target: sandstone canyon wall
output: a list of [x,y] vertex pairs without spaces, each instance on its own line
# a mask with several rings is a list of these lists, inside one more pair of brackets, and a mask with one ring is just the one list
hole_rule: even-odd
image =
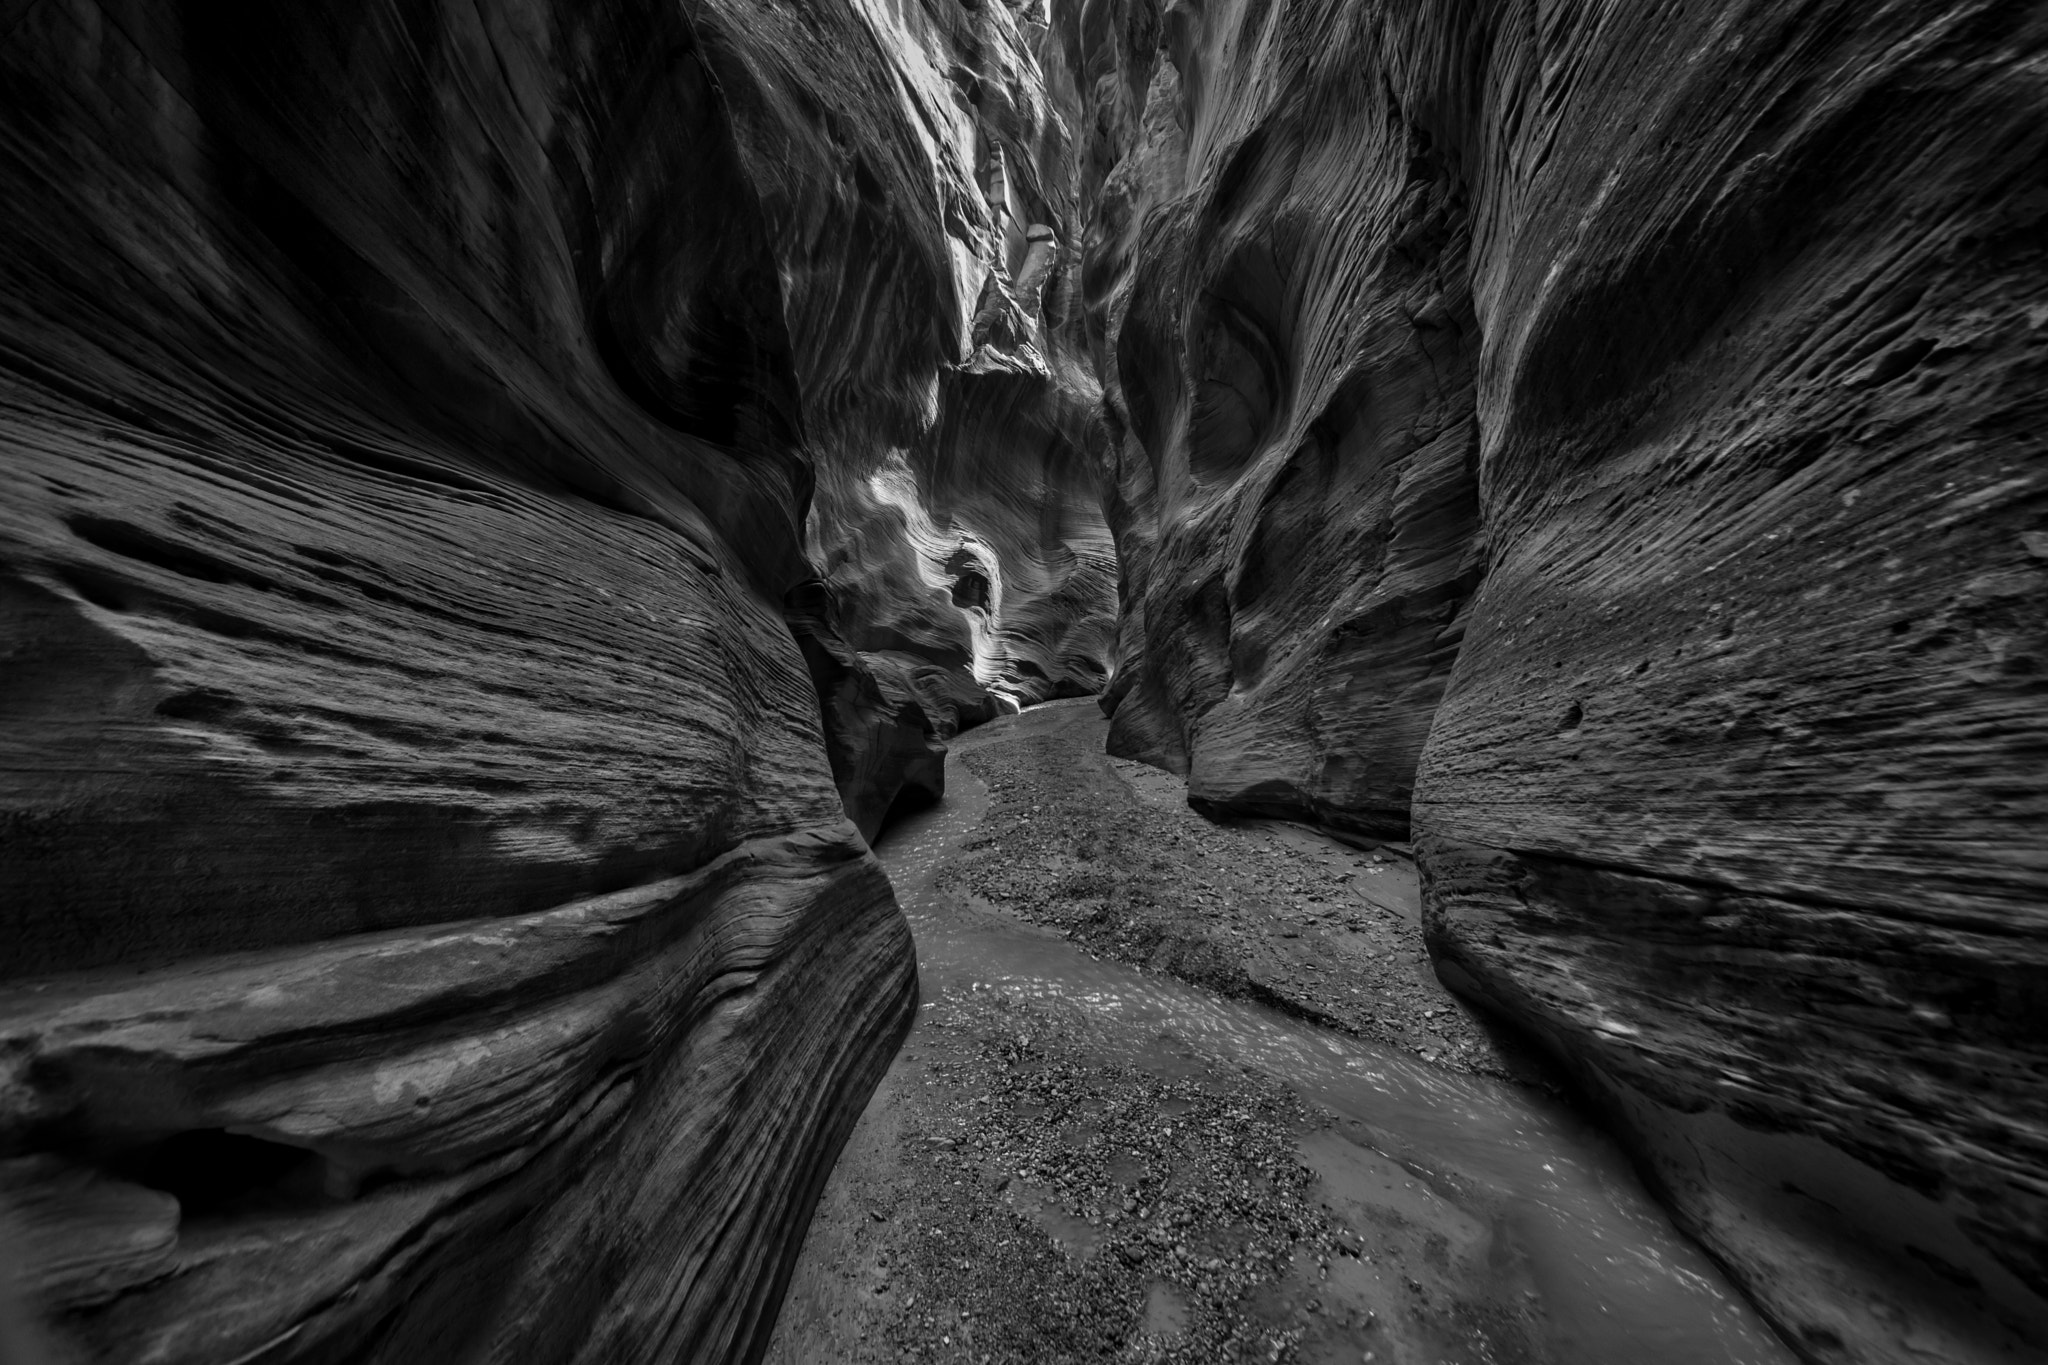
[[1087,100],[1085,319],[1113,431],[1108,506],[1124,576],[1111,748],[1186,772],[1197,804],[1305,817],[1360,838],[1416,841],[1439,972],[1552,1046],[1605,1108],[1683,1223],[1729,1266],[1798,1349],[1813,1361],[2021,1360],[2048,1347],[2048,466],[2040,436],[2048,416],[2048,18],[2037,5],[1842,0],[1199,0],[1063,5],[1061,34]]
[[759,1350],[818,1183],[915,1004],[908,934],[865,844],[897,803],[939,794],[943,740],[1004,707],[1105,688],[1115,750],[1182,771],[1206,808],[1307,817],[1354,838],[1415,841],[1442,974],[1549,1044],[1604,1107],[1677,1213],[1813,1361],[2014,1360],[2048,1349],[2048,861],[2048,502],[2044,25],[2035,5],[1829,0],[1019,0],[183,4],[45,0],[6,7],[0,38],[0,744],[0,1179],[61,1331],[98,1359],[741,1359]]
[[[1011,115],[1044,87],[1024,20],[838,3],[159,4],[54,0],[7,7],[0,49],[0,745],[0,1182],[37,1300],[87,1359],[716,1360],[759,1353],[823,1173],[910,1020],[917,985],[907,929],[864,842],[903,791],[936,795],[942,736],[995,710],[983,684],[1105,655],[1114,593],[1092,468],[1063,443],[1088,439],[1096,402],[1026,344],[1075,257],[1048,261],[1041,214],[1007,225],[977,172],[1005,137],[1030,151],[1049,128]],[[971,528],[1004,581],[1011,671],[973,675],[975,618],[904,528],[830,513],[898,473],[925,523]],[[981,487],[936,408],[953,371],[1008,366],[1037,386],[1008,401],[1018,468]],[[988,293],[1009,300],[1009,331],[976,341]],[[1067,511],[1049,520],[1015,501],[1051,486]],[[826,561],[862,533],[876,551]]]
[[[924,120],[951,153],[935,163],[949,250],[959,268],[958,363],[936,370],[924,401],[931,421],[914,432],[862,422],[833,442],[836,458],[821,472],[811,546],[858,647],[878,676],[925,697],[943,731],[988,717],[996,707],[1099,692],[1108,677],[1116,609],[1115,551],[1103,512],[1099,477],[1107,436],[1081,322],[1078,144],[1069,122],[1081,101],[1042,4],[945,4],[909,7],[894,15],[891,49],[904,55],[905,89],[923,94]],[[989,695],[961,699],[958,678],[962,665]]]

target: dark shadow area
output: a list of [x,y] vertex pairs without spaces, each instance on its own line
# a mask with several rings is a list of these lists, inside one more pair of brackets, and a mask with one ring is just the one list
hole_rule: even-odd
[[326,1195],[326,1160],[317,1152],[218,1129],[183,1132],[107,1163],[116,1174],[177,1198],[184,1219],[215,1217],[319,1202]]

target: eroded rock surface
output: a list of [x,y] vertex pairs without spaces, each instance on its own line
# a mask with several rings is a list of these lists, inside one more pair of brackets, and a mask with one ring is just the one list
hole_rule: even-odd
[[759,1352],[819,1182],[909,1020],[917,988],[908,932],[863,841],[903,792],[935,794],[937,740],[990,704],[963,666],[937,677],[891,670],[821,590],[804,529],[821,469],[864,468],[847,435],[906,449],[931,429],[939,370],[965,363],[979,255],[955,252],[939,166],[973,139],[932,129],[904,74],[928,55],[863,6],[487,4],[142,7],[70,2],[9,10],[0,109],[0,745],[0,1173],[39,1306],[88,1359],[716,1360]]
[[1187,772],[1191,798],[1226,810],[1302,814],[1358,837],[1416,839],[1441,972],[1548,1040],[1609,1109],[1684,1221],[1738,1275],[1795,1345],[1814,1361],[2023,1360],[2048,1348],[2048,1109],[2042,1015],[2048,573],[2043,460],[2044,23],[2038,10],[1992,4],[1305,3],[1125,5],[1063,10],[1092,135],[1086,308],[1116,442],[1110,509],[1125,583],[1111,750]]
[[[908,7],[885,27],[902,72],[902,87],[938,146],[926,176],[937,185],[941,211],[930,220],[928,253],[952,262],[953,298],[959,307],[945,367],[933,366],[913,420],[879,424],[859,405],[829,438],[834,458],[820,472],[810,541],[854,646],[878,673],[919,694],[942,732],[985,720],[994,709],[1101,691],[1110,674],[1117,587],[1115,550],[1102,508],[1101,459],[1107,439],[1082,325],[1078,144],[1069,120],[1080,103],[1062,46],[1037,7],[1000,4]],[[959,687],[962,668],[985,692],[979,704]]]
[[10,8],[0,67],[0,874],[0,1172],[43,1304],[90,1356],[163,1359],[707,1359],[759,1353],[817,1182],[906,1022],[916,990],[907,934],[861,836],[943,787],[942,742],[1005,707],[1104,689],[1114,752],[1181,772],[1198,807],[1308,818],[1357,842],[1413,839],[1438,972],[1546,1041],[1611,1115],[1678,1214],[1813,1361],[2021,1360],[2048,1349],[2048,1043],[2043,1038],[2048,609],[2043,18],[1995,0],[1607,5],[1581,0],[862,3],[134,5],[56,0]]

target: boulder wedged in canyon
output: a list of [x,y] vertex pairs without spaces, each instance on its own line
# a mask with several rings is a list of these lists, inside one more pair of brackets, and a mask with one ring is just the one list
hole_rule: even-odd
[[1225,810],[1293,814],[1364,837],[1416,839],[1440,971],[1552,1045],[1606,1109],[1681,1221],[1732,1269],[1795,1347],[1813,1361],[2023,1360],[2048,1348],[2048,1062],[2040,1002],[2048,961],[2048,760],[2048,471],[2039,452],[2047,363],[2042,16],[2003,4],[1326,4],[1141,4],[1061,14],[1092,128],[1085,303],[1115,445],[1107,505],[1125,578],[1111,750],[1187,772],[1191,799]]

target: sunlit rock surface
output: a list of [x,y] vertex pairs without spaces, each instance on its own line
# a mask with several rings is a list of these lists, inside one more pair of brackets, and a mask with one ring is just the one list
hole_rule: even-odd
[[761,1347],[816,1188],[915,1003],[908,934],[861,836],[940,789],[942,742],[1003,708],[1104,689],[1114,750],[1186,772],[1195,802],[1417,843],[1440,972],[1546,1040],[1610,1114],[1676,1212],[1814,1361],[2028,1360],[2048,1349],[2048,1047],[2043,1040],[2048,575],[2043,20],[1997,3],[1536,3],[1422,0],[546,3],[142,7],[57,0],[12,8],[0,57],[0,892],[0,1184],[38,1301],[89,1359],[742,1359]]
[[[1108,679],[1116,610],[1116,554],[1101,506],[1106,434],[1082,325],[1078,147],[1068,121],[1079,103],[1063,49],[1038,6],[946,4],[904,8],[882,26],[902,70],[902,88],[938,149],[926,174],[937,187],[944,231],[932,240],[932,254],[953,262],[952,297],[960,306],[946,366],[929,369],[930,387],[916,397],[928,422],[875,423],[859,406],[822,441],[833,457],[820,473],[810,541],[852,643],[878,672],[908,679],[941,731],[986,719],[991,709],[1098,692]],[[817,271],[820,279],[858,273],[864,248],[843,268]],[[986,699],[964,695],[956,670],[964,666]],[[824,242],[860,241],[827,233]]]
[[1188,772],[1192,799],[1229,810],[1295,813],[1364,837],[1417,839],[1440,971],[1550,1042],[1609,1111],[1685,1224],[1731,1267],[1799,1350],[1815,1361],[2023,1360],[2048,1350],[2048,1054],[2041,1027],[2048,952],[2048,693],[2048,465],[2043,462],[2048,115],[2039,9],[1984,3],[1443,4],[1293,1],[1063,8],[1090,129],[1085,308],[1116,440],[1110,508],[1125,584],[1111,748]]
[[0,622],[0,1178],[35,1301],[88,1359],[718,1360],[761,1347],[819,1182],[911,1016],[916,983],[907,930],[862,839],[900,798],[934,794],[942,735],[993,712],[947,581],[933,650],[904,665],[871,616],[838,610],[805,543],[814,489],[857,481],[929,437],[941,372],[964,364],[998,226],[948,196],[972,179],[973,118],[909,76],[947,50],[858,5],[484,3],[15,7],[0,56]]

